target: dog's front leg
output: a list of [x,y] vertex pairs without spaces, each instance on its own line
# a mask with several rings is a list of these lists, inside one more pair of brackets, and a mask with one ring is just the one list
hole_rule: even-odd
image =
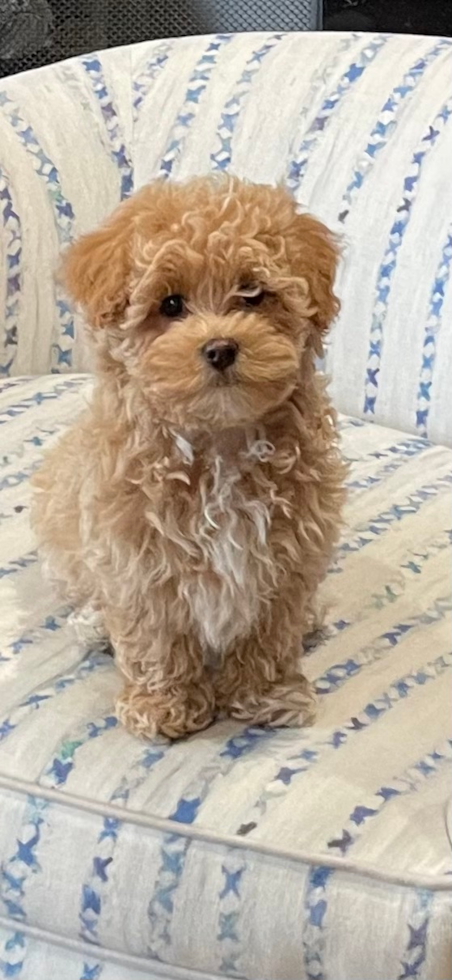
[[215,690],[217,707],[230,716],[244,722],[259,725],[298,727],[313,722],[315,704],[308,680],[295,665],[272,669],[271,659],[274,648],[271,644],[265,649],[258,637],[250,636],[245,640],[232,652],[227,654],[222,672],[216,679]]
[[142,617],[135,618],[133,623],[116,612],[108,618],[108,627],[118,666],[127,681],[117,700],[116,711],[119,719],[130,732],[151,738],[161,733],[170,738],[178,738],[208,727],[213,718],[215,707],[213,686],[204,669],[202,652],[196,639],[189,634],[175,634],[165,627],[156,628],[154,619],[144,613]]
[[315,702],[309,683],[302,673],[300,667],[302,630],[300,626],[300,598],[297,609],[290,601],[285,603],[280,599],[267,614],[265,623],[259,623],[254,633],[242,639],[225,655],[223,663],[214,680],[216,706],[230,716],[248,723],[275,726],[299,726],[311,723],[314,716]]

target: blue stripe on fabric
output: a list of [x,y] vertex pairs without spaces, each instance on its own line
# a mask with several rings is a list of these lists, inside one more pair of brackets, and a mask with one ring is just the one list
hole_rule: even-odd
[[73,227],[74,215],[72,206],[63,194],[59,174],[55,165],[41,146],[32,128],[21,115],[20,110],[9,96],[5,90],[0,90],[0,107],[20,142],[31,156],[34,167],[37,173],[44,181],[54,213],[56,226],[60,243],[65,244],[72,240],[74,231]]
[[189,79],[183,105],[179,111],[172,127],[165,151],[160,164],[159,176],[167,178],[172,174],[175,162],[181,155],[188,131],[197,114],[217,63],[218,55],[222,48],[230,43],[233,39],[233,35],[217,34],[209,43],[206,49],[196,63]]
[[[427,439],[416,437],[408,437],[398,442],[365,452],[359,451],[359,455],[355,457],[351,457],[343,451],[342,455],[347,462],[362,464],[369,459],[373,459],[378,460],[393,457],[416,455],[422,448],[426,449],[431,448],[433,444]],[[362,424],[368,428],[372,423],[366,422]]]
[[416,427],[422,436],[427,436],[429,415],[431,404],[431,391],[437,352],[437,339],[441,328],[444,302],[447,287],[450,281],[452,265],[452,225],[448,231],[445,243],[442,248],[441,259],[435,277],[430,298],[428,315],[424,335],[422,350],[422,361],[417,394]]
[[389,508],[369,520],[367,524],[357,529],[357,533],[348,541],[343,541],[338,548],[336,559],[330,569],[330,574],[336,574],[342,572],[341,564],[349,554],[358,552],[386,533],[394,523],[399,523],[408,516],[418,513],[425,504],[434,499],[445,490],[449,490],[452,483],[452,474],[446,474],[435,482],[424,486],[414,491],[400,503],[393,504]]
[[56,382],[52,389],[44,392],[38,391],[29,396],[24,397],[18,402],[11,404],[0,412],[0,425],[5,424],[10,421],[23,414],[30,409],[35,409],[45,402],[58,399],[69,391],[83,387],[87,384],[87,378],[71,378],[65,381]]
[[304,904],[304,919],[302,940],[303,946],[303,964],[307,980],[326,980],[323,966],[323,959],[325,947],[325,915],[327,910],[326,893],[327,883],[334,873],[333,869],[321,866],[313,866],[308,873],[305,891]]
[[255,77],[260,71],[262,63],[270,53],[286,35],[281,33],[269,36],[261,47],[254,51],[247,60],[244,69],[224,106],[221,116],[221,120],[216,131],[216,141],[218,148],[210,154],[211,165],[213,170],[223,172],[227,171],[230,165],[232,156],[232,139],[245,101],[249,93]]
[[417,575],[421,573],[423,564],[427,561],[434,555],[443,550],[450,547],[452,543],[452,528],[444,530],[441,536],[426,544],[418,546],[418,551],[410,550],[405,558],[406,560],[400,566],[401,569],[407,570]]
[[141,108],[152,88],[152,83],[158,76],[168,62],[169,56],[173,47],[172,43],[166,41],[154,48],[151,56],[147,62],[145,68],[133,80],[132,86],[133,98],[133,114],[135,123],[138,120]]
[[7,978],[14,978],[20,976],[25,959],[27,950],[27,938],[23,932],[15,930],[10,933],[9,938],[3,943],[3,951],[0,955],[0,976]]
[[[89,874],[82,884],[79,917],[81,939],[94,944],[100,943],[98,931],[103,907],[104,893],[108,890],[110,867],[114,862],[116,847],[122,824],[120,820],[109,817],[103,820]],[[171,742],[161,746],[156,744],[147,747],[120,782],[109,798],[109,803],[126,808],[131,794],[137,790],[147,779],[150,773],[171,747]]]
[[353,418],[343,418],[338,420],[337,424],[337,428],[339,432],[346,431],[351,428],[362,428],[369,424],[369,423],[357,418]]
[[80,975],[80,980],[100,980],[102,975],[105,964],[98,962],[95,963],[91,961],[91,962],[85,960],[83,964],[82,971]]
[[[222,880],[218,896],[218,920],[216,938],[219,945],[220,960],[219,965],[220,973],[226,975],[240,975],[240,961],[243,951],[243,938],[241,934],[241,920],[243,893],[241,888],[248,869],[247,856],[242,852],[233,848],[227,848],[221,867]],[[244,733],[231,739],[222,754],[227,756],[239,757],[253,748],[253,741],[259,749],[261,742],[258,729],[248,729]],[[273,729],[266,729],[266,738],[274,738]],[[279,732],[275,744],[281,744],[281,732]],[[240,836],[244,836],[242,827]]]
[[[246,823],[235,832],[241,836],[246,836],[257,828],[259,821],[266,815],[268,803],[279,797],[285,797],[293,781],[312,768],[328,754],[332,751],[336,753],[353,738],[374,725],[399,703],[406,700],[420,687],[443,676],[452,666],[452,654],[437,657],[412,673],[403,676],[393,682],[389,688],[353,716],[340,728],[335,730],[325,739],[309,744],[304,748],[287,758],[274,777],[253,805],[246,818]],[[302,742],[308,742],[310,736],[302,732],[298,735]]]
[[239,928],[240,924],[240,914],[242,902],[242,879],[247,869],[247,862],[243,852],[228,848],[221,869],[223,878],[221,890],[218,897],[219,901],[218,926],[216,938],[220,946],[221,957],[220,966],[220,973],[228,976],[233,975],[240,975],[240,959],[242,951]]
[[417,978],[421,977],[420,970],[426,960],[428,933],[431,917],[433,902],[433,896],[431,892],[419,889],[415,894],[412,909],[408,923],[408,938],[401,964],[401,970],[398,976],[398,980],[408,980],[408,978]]
[[26,554],[16,559],[12,559],[4,565],[0,567],[0,579],[16,574],[21,571],[38,562],[38,556],[36,551],[31,551]]
[[[410,550],[405,553],[402,560],[394,571],[394,576],[393,580],[382,585],[379,592],[370,593],[368,601],[364,603],[358,616],[351,622],[343,619],[331,623],[317,634],[313,635],[312,640],[306,645],[303,640],[303,651],[304,657],[313,657],[324,645],[349,628],[363,622],[368,618],[368,614],[385,608],[397,602],[406,592],[404,580],[408,573],[413,576],[421,575],[425,564],[433,557],[445,550],[449,550],[452,542],[452,529],[447,529],[439,536],[427,544],[422,545],[422,551],[416,551]],[[404,577],[400,582],[400,572]]]
[[344,224],[349,214],[351,206],[358,195],[375,163],[378,156],[386,147],[393,135],[397,132],[399,119],[406,103],[414,93],[429,67],[441,54],[452,46],[452,39],[442,38],[422,57],[418,58],[403,76],[401,81],[394,87],[382,106],[376,122],[371,132],[365,149],[352,166],[353,175],[342,198],[339,209],[338,220]]
[[[343,454],[345,459],[352,463],[362,464],[371,459],[377,460],[404,455],[416,454],[417,450],[423,447],[427,449],[433,448],[434,444],[430,440],[414,436],[408,437],[398,442],[376,448],[366,452],[360,450],[358,457],[351,457]],[[365,422],[363,426],[368,427],[373,423]]]
[[22,483],[29,480],[32,475],[42,464],[42,460],[35,460],[33,463],[19,471],[16,471],[0,479],[0,491],[7,490],[18,486]]
[[66,426],[60,424],[53,428],[49,429],[37,425],[34,435],[25,439],[17,446],[7,454],[0,456],[0,471],[6,468],[26,456],[35,449],[40,449],[52,437],[65,430]]
[[[65,784],[75,765],[76,752],[89,741],[100,737],[106,732],[118,726],[118,719],[111,714],[101,718],[93,720],[81,726],[74,732],[64,738],[57,751],[44,769],[39,780],[40,785],[55,788],[59,788]],[[104,654],[104,659],[108,656]]]
[[98,54],[91,54],[80,59],[83,68],[90,80],[94,95],[99,104],[111,149],[111,156],[118,169],[120,176],[120,195],[122,200],[130,196],[133,190],[133,167],[130,155],[127,149],[124,136],[122,132],[117,109],[112,95],[108,89],[104,74],[102,63]]
[[0,663],[8,663],[35,643],[46,637],[50,633],[54,633],[62,629],[73,609],[69,606],[62,606],[54,612],[46,615],[43,621],[36,627],[27,630],[11,641],[5,646],[4,651],[0,650]]
[[[396,798],[413,794],[429,779],[439,774],[443,767],[452,762],[452,741],[448,740],[397,776],[390,780],[388,785],[380,787],[373,797],[368,797],[365,802],[355,807],[346,826],[341,829],[338,836],[329,840],[327,845],[330,850],[344,856],[348,854],[353,845],[363,834],[370,821],[374,821],[387,805]],[[419,968],[425,960],[429,903],[423,902],[423,910],[427,913],[420,925],[422,932],[411,937],[407,952],[412,953],[403,964],[403,972],[399,977],[405,978],[419,976]],[[327,885],[323,898],[324,908],[326,912],[328,902]]]
[[19,308],[21,296],[22,276],[22,234],[21,223],[17,208],[13,202],[9,179],[5,171],[0,165],[0,208],[4,233],[4,259],[6,278],[6,289],[3,326],[3,342],[2,359],[0,365],[0,377],[9,375],[17,353]]
[[[5,90],[0,90],[0,107],[19,141],[31,157],[36,174],[44,181],[53,213],[60,246],[71,242],[74,236],[74,214],[72,206],[62,192],[60,176],[56,167],[39,143],[31,125],[22,117],[20,109],[13,100],[9,98]],[[58,372],[60,368],[72,367],[72,347],[75,337],[75,330],[73,312],[65,297],[62,287],[56,281],[55,286],[56,305],[59,321],[59,340],[52,345],[53,369]]]
[[412,631],[422,626],[426,628],[444,620],[452,608],[452,599],[448,596],[437,600],[427,610],[411,616],[406,617],[389,628],[371,643],[363,647],[356,656],[340,663],[333,664],[316,680],[315,687],[317,695],[328,695],[343,686],[349,678],[355,677],[366,667],[385,658],[396,648],[400,646]]
[[[327,64],[321,64],[314,71],[311,76],[309,88],[304,100],[304,104],[300,111],[298,119],[305,120],[311,111],[312,107],[316,102],[319,91],[324,90],[328,81],[334,73],[337,66],[342,60],[344,54],[350,50],[350,48],[356,46],[358,42],[362,41],[363,35],[357,32],[349,32],[345,37],[335,39],[334,50],[334,55]],[[292,156],[293,145],[290,146],[289,155]]]
[[[50,802],[36,797],[28,796],[23,819],[16,841],[14,851],[10,858],[4,861],[0,869],[0,897],[7,916],[20,922],[24,923],[26,919],[25,900],[27,882],[41,870],[37,856],[43,828],[47,826],[48,815],[50,808]],[[23,956],[19,961],[22,965]]]
[[306,135],[302,141],[296,154],[289,164],[286,179],[286,184],[296,196],[306,174],[310,157],[313,151],[317,146],[334,113],[355,85],[392,36],[381,34],[367,41],[364,48],[342,76],[336,88],[324,99],[320,108],[307,130]]
[[[346,489],[351,490],[355,493],[362,490],[366,490],[373,486],[381,484],[387,477],[395,472],[401,467],[427,450],[431,448],[429,442],[422,440],[409,440],[399,444],[392,456],[391,461],[376,469],[373,474],[366,477],[350,479],[345,482]],[[386,455],[390,455],[390,450],[387,450]]]
[[0,378],[0,394],[15,387],[20,386],[26,381],[31,380],[28,376],[26,377],[8,378],[7,380]]
[[355,806],[346,824],[339,833],[328,841],[328,847],[331,852],[338,852],[344,857],[353,845],[363,834],[369,823],[377,818],[394,798],[409,795],[416,792],[427,780],[439,774],[444,766],[452,762],[452,740],[447,740],[438,747],[424,756],[404,771],[401,775],[395,776],[362,803]]
[[165,960],[165,952],[171,944],[170,926],[174,909],[174,894],[182,877],[186,857],[190,844],[190,839],[174,834],[165,836],[161,854],[162,860],[153,896],[149,902],[147,915],[149,922],[150,938],[146,956],[152,959]]
[[[394,579],[381,586],[380,591],[370,593],[368,602],[364,603],[359,614],[353,622],[343,619],[328,624],[328,626],[313,635],[307,644],[305,637],[303,641],[303,657],[313,657],[324,645],[349,628],[365,621],[370,613],[383,609],[397,602],[406,592],[404,579],[408,573],[415,576],[421,575],[426,562],[443,551],[449,550],[452,542],[452,529],[448,528],[438,537],[424,546],[422,551],[407,551],[394,574]],[[404,577],[401,583],[400,572]]]
[[[161,861],[154,888],[148,907],[148,916],[150,933],[147,953],[150,958],[156,959],[165,958],[164,954],[171,940],[171,926],[175,895],[183,877],[186,856],[192,843],[189,838],[180,837],[176,833],[165,835],[160,853]],[[248,727],[239,734],[229,738],[209,764],[196,775],[168,818],[173,821],[185,824],[194,824],[201,806],[207,797],[215,780],[219,777],[223,777],[230,772],[238,760],[252,752],[270,740],[276,737],[277,733],[274,729]],[[219,913],[221,930],[222,900],[220,895]]]
[[420,179],[425,161],[443,133],[452,114],[452,98],[449,98],[428,128],[412,157],[409,173],[404,180],[402,195],[390,232],[389,241],[378,271],[370,335],[365,382],[365,395],[363,409],[364,414],[374,416],[378,394],[379,377],[384,339],[384,324],[388,313],[391,291],[399,253],[410,221],[420,184]]
[[70,673],[58,675],[54,682],[41,687],[36,688],[0,722],[0,742],[5,740],[30,714],[46,706],[49,702],[75,684],[83,681],[95,671],[101,667],[111,669],[111,657],[104,653],[93,653],[88,656]]

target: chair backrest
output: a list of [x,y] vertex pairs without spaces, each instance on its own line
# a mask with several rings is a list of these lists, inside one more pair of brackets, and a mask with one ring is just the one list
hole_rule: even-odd
[[452,39],[380,35],[288,34],[214,35],[149,43],[92,55],[9,79],[0,86],[0,212],[2,271],[0,277],[1,373],[89,370],[90,364],[80,329],[81,321],[52,277],[60,248],[81,232],[93,228],[125,195],[157,175],[176,180],[198,172],[229,171],[261,182],[285,181],[296,197],[344,238],[344,260],[337,284],[343,307],[326,355],[334,399],[340,410],[441,441],[451,441],[452,291]]

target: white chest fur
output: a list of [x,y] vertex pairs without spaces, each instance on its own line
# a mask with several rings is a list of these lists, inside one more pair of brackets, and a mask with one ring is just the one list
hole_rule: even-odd
[[[198,524],[196,532],[197,543],[203,555],[202,570],[185,585],[185,597],[189,605],[193,624],[208,655],[214,660],[237,640],[248,635],[259,614],[259,610],[275,576],[270,546],[271,509],[270,502],[253,491],[253,480],[249,478],[253,467],[273,453],[273,447],[253,433],[229,433],[221,444],[216,444],[207,456],[208,466],[198,485],[199,498],[197,502]],[[182,448],[194,458],[192,449],[186,444]]]

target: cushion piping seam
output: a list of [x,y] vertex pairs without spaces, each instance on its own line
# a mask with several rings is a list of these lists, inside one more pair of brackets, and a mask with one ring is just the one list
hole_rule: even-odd
[[24,933],[32,939],[44,941],[54,946],[58,946],[81,955],[85,958],[99,959],[112,964],[145,971],[148,979],[150,967],[156,975],[169,980],[220,980],[218,975],[201,971],[196,968],[185,967],[156,960],[151,957],[124,952],[107,947],[89,943],[35,926],[8,918],[0,914],[0,926],[10,931],[13,926],[16,931]]
[[371,864],[352,862],[339,857],[300,850],[295,852],[247,838],[224,834],[218,834],[214,831],[185,824],[169,819],[140,813],[132,810],[124,810],[113,805],[87,799],[68,793],[61,793],[52,788],[43,787],[36,783],[0,774],[0,788],[25,795],[37,796],[55,803],[102,818],[110,816],[123,823],[143,827],[172,835],[177,835],[206,843],[238,850],[249,851],[277,859],[283,859],[310,866],[325,867],[388,884],[396,885],[406,888],[424,888],[431,891],[452,892],[452,881],[443,875],[425,875],[410,872],[401,874],[382,871]]

